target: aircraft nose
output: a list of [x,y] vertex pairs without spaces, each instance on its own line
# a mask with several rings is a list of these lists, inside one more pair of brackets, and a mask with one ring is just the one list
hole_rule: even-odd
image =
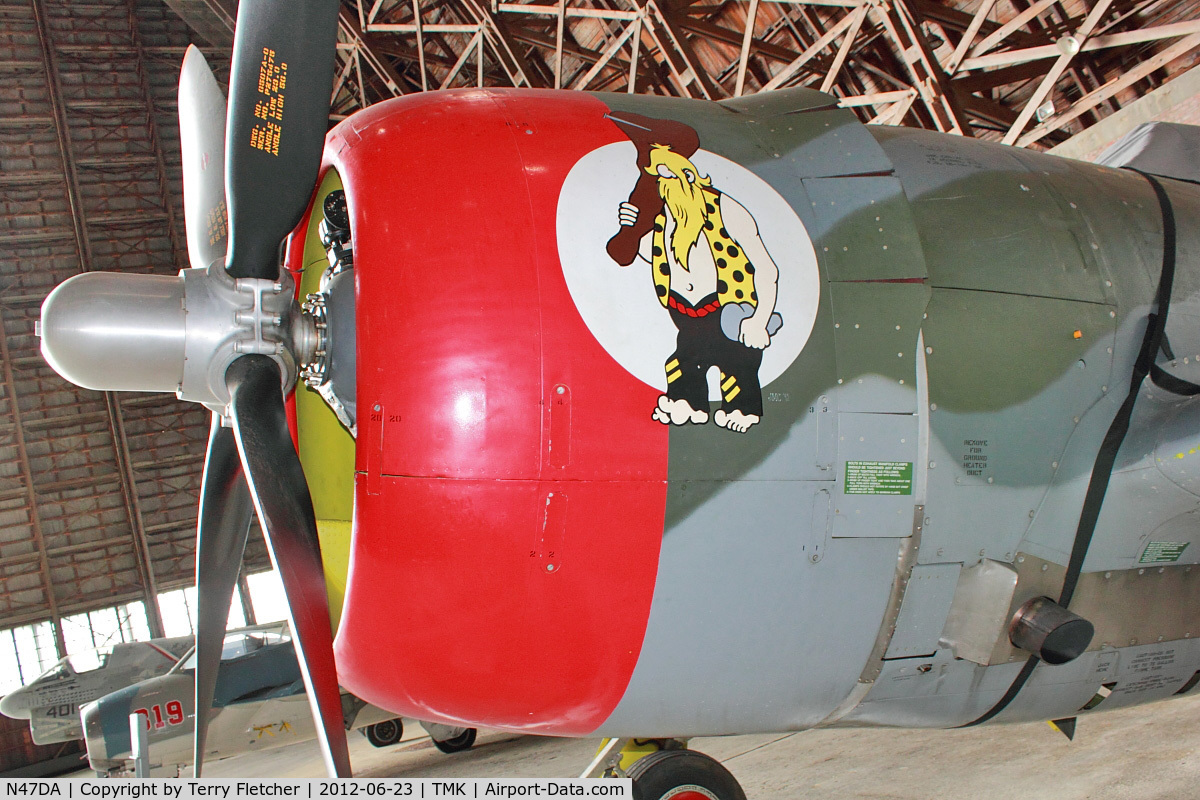
[[55,371],[74,384],[93,390],[175,392],[183,379],[185,327],[184,281],[177,276],[93,272],[76,275],[53,290],[43,303],[39,327],[42,354]]
[[22,690],[18,689],[1,698],[0,696],[0,713],[8,717],[16,719],[29,719],[31,716],[31,709],[26,705],[27,693]]
[[89,761],[94,769],[101,771],[120,765],[131,751],[131,741],[129,725],[129,716],[140,693],[138,686],[130,686],[81,707],[81,715]]

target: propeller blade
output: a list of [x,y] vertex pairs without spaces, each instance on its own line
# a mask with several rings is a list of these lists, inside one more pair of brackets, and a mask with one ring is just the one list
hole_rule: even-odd
[[240,571],[250,525],[254,511],[249,487],[244,477],[233,430],[222,426],[219,415],[213,414],[200,500],[197,548],[197,606],[194,753],[194,778],[201,775],[208,723],[208,712],[212,705],[233,591]]
[[273,562],[282,579],[293,636],[326,767],[331,777],[351,777],[340,692],[332,648],[331,621],[315,516],[307,484],[288,428],[281,387],[281,373],[275,362],[267,356],[250,354],[237,358],[226,371],[226,383],[230,390],[234,433],[256,511]]
[[335,0],[242,0],[238,10],[231,74],[226,149],[226,192],[229,208],[230,244],[226,267],[232,277],[275,279],[279,273],[277,252],[280,241],[296,226],[307,206],[317,178],[326,130],[333,81],[339,3]]
[[227,213],[225,205],[225,139],[226,107],[225,98],[203,54],[192,44],[186,52],[180,74],[178,101],[183,171],[184,206],[189,260],[193,268],[205,268],[218,259],[225,259],[227,248]]

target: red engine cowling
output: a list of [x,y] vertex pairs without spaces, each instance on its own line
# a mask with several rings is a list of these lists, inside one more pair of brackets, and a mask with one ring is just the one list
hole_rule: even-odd
[[605,104],[590,95],[506,94],[480,90],[406,97],[372,107],[341,124],[327,138],[326,161],[338,170],[346,188],[355,240],[358,377],[358,425],[354,532],[346,598],[336,646],[341,684],[372,703],[418,718],[545,733],[587,734],[603,722],[622,697],[639,655],[653,594],[666,502],[668,430],[649,418],[658,392],[629,374],[599,345],[576,310],[560,267],[556,218],[562,181],[583,154],[626,137],[606,118]]

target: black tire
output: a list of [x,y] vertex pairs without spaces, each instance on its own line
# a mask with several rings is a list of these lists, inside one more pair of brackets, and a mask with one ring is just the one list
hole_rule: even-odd
[[403,724],[401,718],[395,718],[370,725],[366,730],[366,737],[371,744],[376,747],[385,747],[398,743],[403,735]]
[[628,770],[628,775],[633,781],[633,799],[638,800],[746,800],[745,794],[735,777],[721,764],[707,755],[689,750],[663,750],[641,758]]
[[477,735],[477,729],[473,728],[469,728],[459,735],[447,740],[442,741],[434,740],[435,745],[442,753],[451,754],[464,751],[469,749],[474,745]]

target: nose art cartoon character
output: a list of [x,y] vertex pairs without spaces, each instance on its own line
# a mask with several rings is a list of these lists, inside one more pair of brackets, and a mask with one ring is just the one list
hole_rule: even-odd
[[654,289],[677,329],[676,348],[665,364],[667,392],[659,397],[652,417],[664,424],[705,424],[709,417],[707,372],[715,365],[720,373],[721,407],[712,415],[716,425],[743,433],[761,420],[763,410],[759,371],[764,351],[782,325],[782,317],[774,312],[780,271],[762,241],[754,215],[736,199],[720,191],[690,160],[698,148],[698,137],[692,128],[674,121],[652,119],[634,114],[608,115],[637,145],[641,175],[629,199],[618,207],[619,232],[608,242],[608,254],[623,267],[639,259],[650,264]]

